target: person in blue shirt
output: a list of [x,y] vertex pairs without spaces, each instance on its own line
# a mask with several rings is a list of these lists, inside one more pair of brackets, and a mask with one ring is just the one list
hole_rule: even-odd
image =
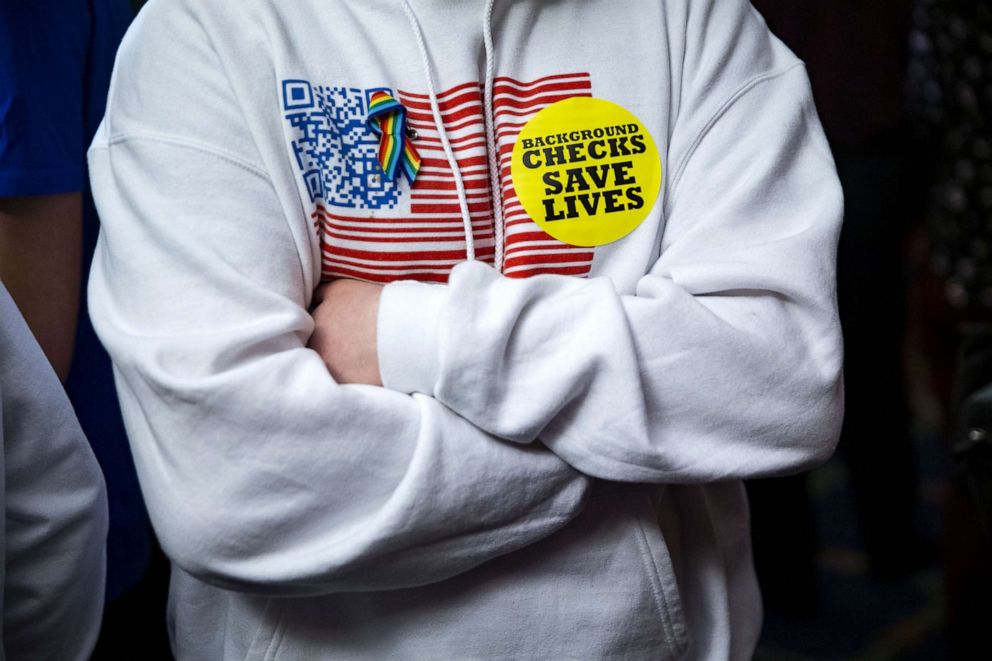
[[[110,362],[87,318],[85,288],[99,223],[88,187],[85,152],[104,113],[114,56],[137,7],[127,0],[0,2],[0,276],[66,388],[80,422],[106,477],[111,525],[108,538],[107,615],[98,652],[142,637],[147,651],[148,635],[158,636],[165,646],[164,588],[162,577],[148,578],[150,562],[156,546],[137,481],[115,393]],[[153,635],[140,630],[151,627]]]

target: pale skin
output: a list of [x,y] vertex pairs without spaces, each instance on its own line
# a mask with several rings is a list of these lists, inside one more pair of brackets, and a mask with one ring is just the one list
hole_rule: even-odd
[[376,326],[379,301],[382,285],[347,279],[335,279],[318,287],[314,294],[312,313],[315,327],[307,346],[320,354],[336,382],[344,384],[361,384],[382,386],[378,362]]

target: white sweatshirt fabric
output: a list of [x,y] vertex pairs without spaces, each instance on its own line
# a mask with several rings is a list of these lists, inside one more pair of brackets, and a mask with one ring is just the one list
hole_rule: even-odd
[[[803,68],[745,0],[498,0],[195,1],[153,0],[142,10],[119,52],[106,116],[88,155],[103,227],[89,285],[92,322],[115,362],[119,393],[143,489],[158,536],[173,562],[169,625],[179,659],[744,659],[754,651],[761,620],[742,479],[804,469],[830,456],[841,424],[841,343],[834,292],[835,253],[842,213],[841,193]],[[646,220],[620,241],[580,249],[550,239],[522,211],[507,168],[515,137],[528,118],[557,99],[585,95],[610,100],[635,114],[655,138],[665,178]],[[314,326],[307,307],[320,280],[348,276],[384,283],[376,333],[384,387],[337,384],[307,342]],[[383,181],[365,123],[365,105],[374,90],[387,90],[405,105],[425,165],[415,184]]]
[[0,659],[62,661],[88,659],[98,637],[103,611],[108,519],[106,488],[100,468],[58,378],[4,286],[0,284],[0,494],[0,513],[0,615],[2,619]]

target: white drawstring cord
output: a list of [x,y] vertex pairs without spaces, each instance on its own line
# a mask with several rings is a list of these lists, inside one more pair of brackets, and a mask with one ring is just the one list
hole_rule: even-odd
[[422,60],[433,117],[445,153],[454,176],[464,228],[466,243],[466,258],[470,261],[475,260],[474,236],[468,202],[461,173],[447,137],[445,128],[438,104],[430,60],[426,45],[420,25],[412,9],[407,0],[400,0],[403,9],[414,33]]
[[494,266],[497,272],[502,272],[504,245],[504,237],[502,195],[502,177],[494,117],[494,102],[495,52],[492,36],[492,15],[494,0],[487,0],[483,21],[483,32],[486,60],[486,69],[483,101],[487,134],[488,163],[490,171],[493,225],[495,248]]

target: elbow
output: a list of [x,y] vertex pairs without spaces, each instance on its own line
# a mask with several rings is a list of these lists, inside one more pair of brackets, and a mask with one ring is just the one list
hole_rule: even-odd
[[[802,472],[826,463],[835,452],[840,437],[844,411],[844,395],[842,370],[839,361],[826,367],[821,364],[819,369],[813,370],[815,377],[806,379],[806,383],[792,391],[792,410],[784,441],[790,458],[783,467],[786,473]],[[796,398],[795,393],[804,393]]]
[[156,532],[164,552],[175,566],[196,580],[222,589],[275,596],[293,592],[292,581],[286,572],[287,562],[282,568],[272,565],[271,554],[267,548],[265,532],[257,527],[239,527],[233,520],[244,521],[233,512],[226,517],[221,509],[199,507],[191,503],[189,507],[178,507],[172,502],[168,513],[150,503],[150,511]]
[[786,402],[784,437],[781,442],[786,446],[790,460],[784,465],[784,472],[791,473],[812,469],[828,461],[835,452],[841,432],[844,412],[844,396],[843,373],[844,353],[843,342],[835,306],[832,297],[809,311],[805,323],[796,325],[796,336],[804,340],[795,344],[795,353],[786,353],[788,364],[779,365],[779,377],[788,373],[792,377],[776,379],[779,396]]
[[152,518],[157,536],[164,552],[173,564],[185,573],[200,581],[214,586],[229,585],[245,578],[232,572],[225,562],[219,560],[222,556],[218,551],[220,539],[217,528],[198,519],[168,516],[156,516],[153,510]]
[[315,591],[313,586],[307,587],[289,575],[289,564],[278,565],[271,562],[272,558],[263,549],[250,545],[244,540],[237,540],[206,524],[193,524],[170,529],[166,527],[159,535],[163,551],[174,565],[184,573],[202,583],[229,591],[276,597],[307,596]]
[[833,456],[839,440],[843,418],[843,404],[842,389],[838,388],[836,393],[824,399],[816,412],[806,416],[804,427],[806,431],[798,442],[802,456],[796,471],[810,470],[825,463]]

